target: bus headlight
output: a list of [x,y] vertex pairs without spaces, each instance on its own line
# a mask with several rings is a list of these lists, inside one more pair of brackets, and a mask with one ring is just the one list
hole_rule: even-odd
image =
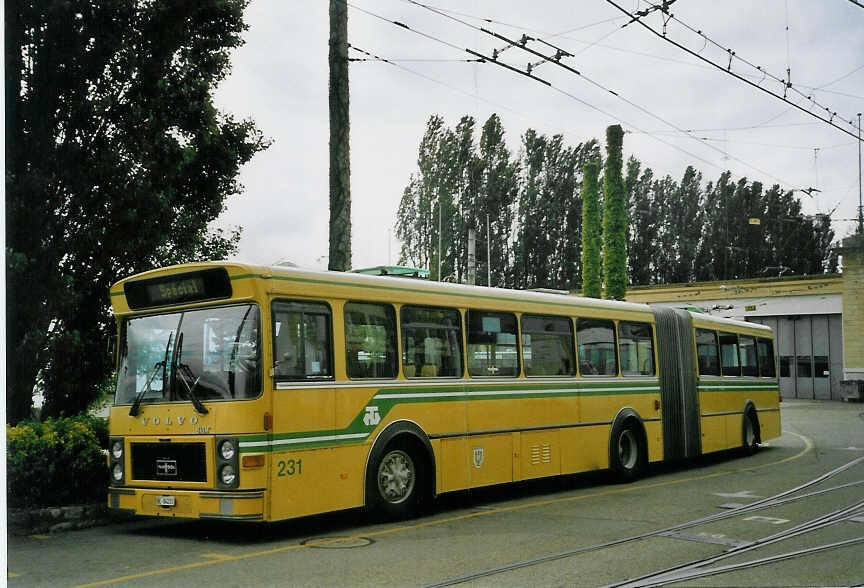
[[232,486],[236,479],[236,472],[233,466],[229,465],[224,465],[220,471],[220,479],[222,483],[226,486]]
[[234,443],[230,440],[224,440],[220,445],[220,452],[222,459],[226,461],[230,461],[234,458],[236,451]]
[[235,437],[215,437],[213,448],[215,455],[216,486],[220,489],[236,489],[239,485],[239,440]]
[[123,437],[113,437],[109,439],[109,448],[108,453],[109,461],[110,481],[112,485],[124,485],[125,481],[125,441]]

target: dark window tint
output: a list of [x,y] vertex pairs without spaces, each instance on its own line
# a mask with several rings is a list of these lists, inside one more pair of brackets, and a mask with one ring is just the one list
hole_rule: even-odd
[[403,369],[405,376],[409,378],[432,377],[454,377],[462,375],[461,343],[461,320],[458,310],[407,306],[401,309]]
[[780,370],[780,377],[791,377],[791,368],[794,358],[795,357],[789,356],[782,356],[779,358]]
[[519,372],[519,362],[517,340],[517,324],[515,316],[511,314],[480,311],[468,311],[468,371],[471,376],[517,376]]
[[828,378],[830,374],[828,356],[814,356],[814,377],[819,378]]
[[758,376],[758,370],[756,344],[754,337],[741,335],[739,338],[739,344],[741,367],[741,376]]
[[573,331],[571,320],[563,317],[533,316],[526,315],[522,316],[522,346],[523,360],[526,375],[531,376],[556,375],[571,375],[576,373]]
[[320,379],[333,378],[332,364],[331,311],[326,304],[301,302],[275,301],[273,305],[274,367],[274,376],[277,381]]
[[757,341],[757,350],[759,365],[759,372],[762,377],[775,377],[776,375],[775,360],[772,340],[760,338]]
[[580,373],[584,376],[597,375],[617,375],[618,371],[616,352],[616,339],[614,322],[610,320],[586,319],[579,319],[577,323],[577,337]]
[[655,375],[653,346],[652,326],[647,323],[619,322],[619,346],[622,375]]
[[812,360],[810,356],[797,356],[797,377],[802,378],[808,378],[812,377]]
[[722,375],[727,376],[741,376],[741,371],[738,352],[738,338],[736,334],[730,333],[723,333],[721,332],[719,336],[721,355],[721,363]]
[[717,335],[715,331],[702,329],[696,329],[696,339],[699,375],[720,375],[719,348],[717,340]]
[[383,304],[348,302],[344,306],[346,349],[346,366],[348,378],[395,378],[397,374],[397,345],[395,312],[392,306]]

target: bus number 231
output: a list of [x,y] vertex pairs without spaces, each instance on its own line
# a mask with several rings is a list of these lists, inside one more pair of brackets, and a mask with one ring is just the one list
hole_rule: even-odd
[[278,477],[298,475],[302,474],[302,460],[295,460],[292,459],[288,460],[280,460],[277,465],[278,469]]

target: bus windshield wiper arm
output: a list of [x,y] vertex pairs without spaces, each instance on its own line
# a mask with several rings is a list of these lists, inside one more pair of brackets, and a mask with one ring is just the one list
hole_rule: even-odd
[[162,368],[163,380],[163,387],[164,389],[165,369],[167,361],[167,357],[173,335],[173,331],[169,334],[169,338],[166,347],[165,356],[163,360],[155,363],[149,374],[144,387],[142,389],[136,396],[129,412],[129,416],[137,416],[142,401],[145,393],[152,391],[150,386],[156,374],[158,369]]
[[208,410],[198,398],[194,391],[198,384],[200,377],[196,378],[190,367],[186,364],[181,363],[179,360],[182,354],[183,334],[182,332],[179,337],[172,362],[174,364],[180,379],[186,387],[186,394],[199,414],[208,414]]

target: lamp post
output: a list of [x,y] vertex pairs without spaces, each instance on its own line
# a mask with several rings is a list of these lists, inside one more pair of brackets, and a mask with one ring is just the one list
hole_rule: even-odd
[[864,234],[864,204],[862,204],[862,162],[861,149],[862,149],[861,142],[861,121],[862,113],[857,113],[858,121],[858,160],[859,182],[859,196],[858,219],[858,234]]

